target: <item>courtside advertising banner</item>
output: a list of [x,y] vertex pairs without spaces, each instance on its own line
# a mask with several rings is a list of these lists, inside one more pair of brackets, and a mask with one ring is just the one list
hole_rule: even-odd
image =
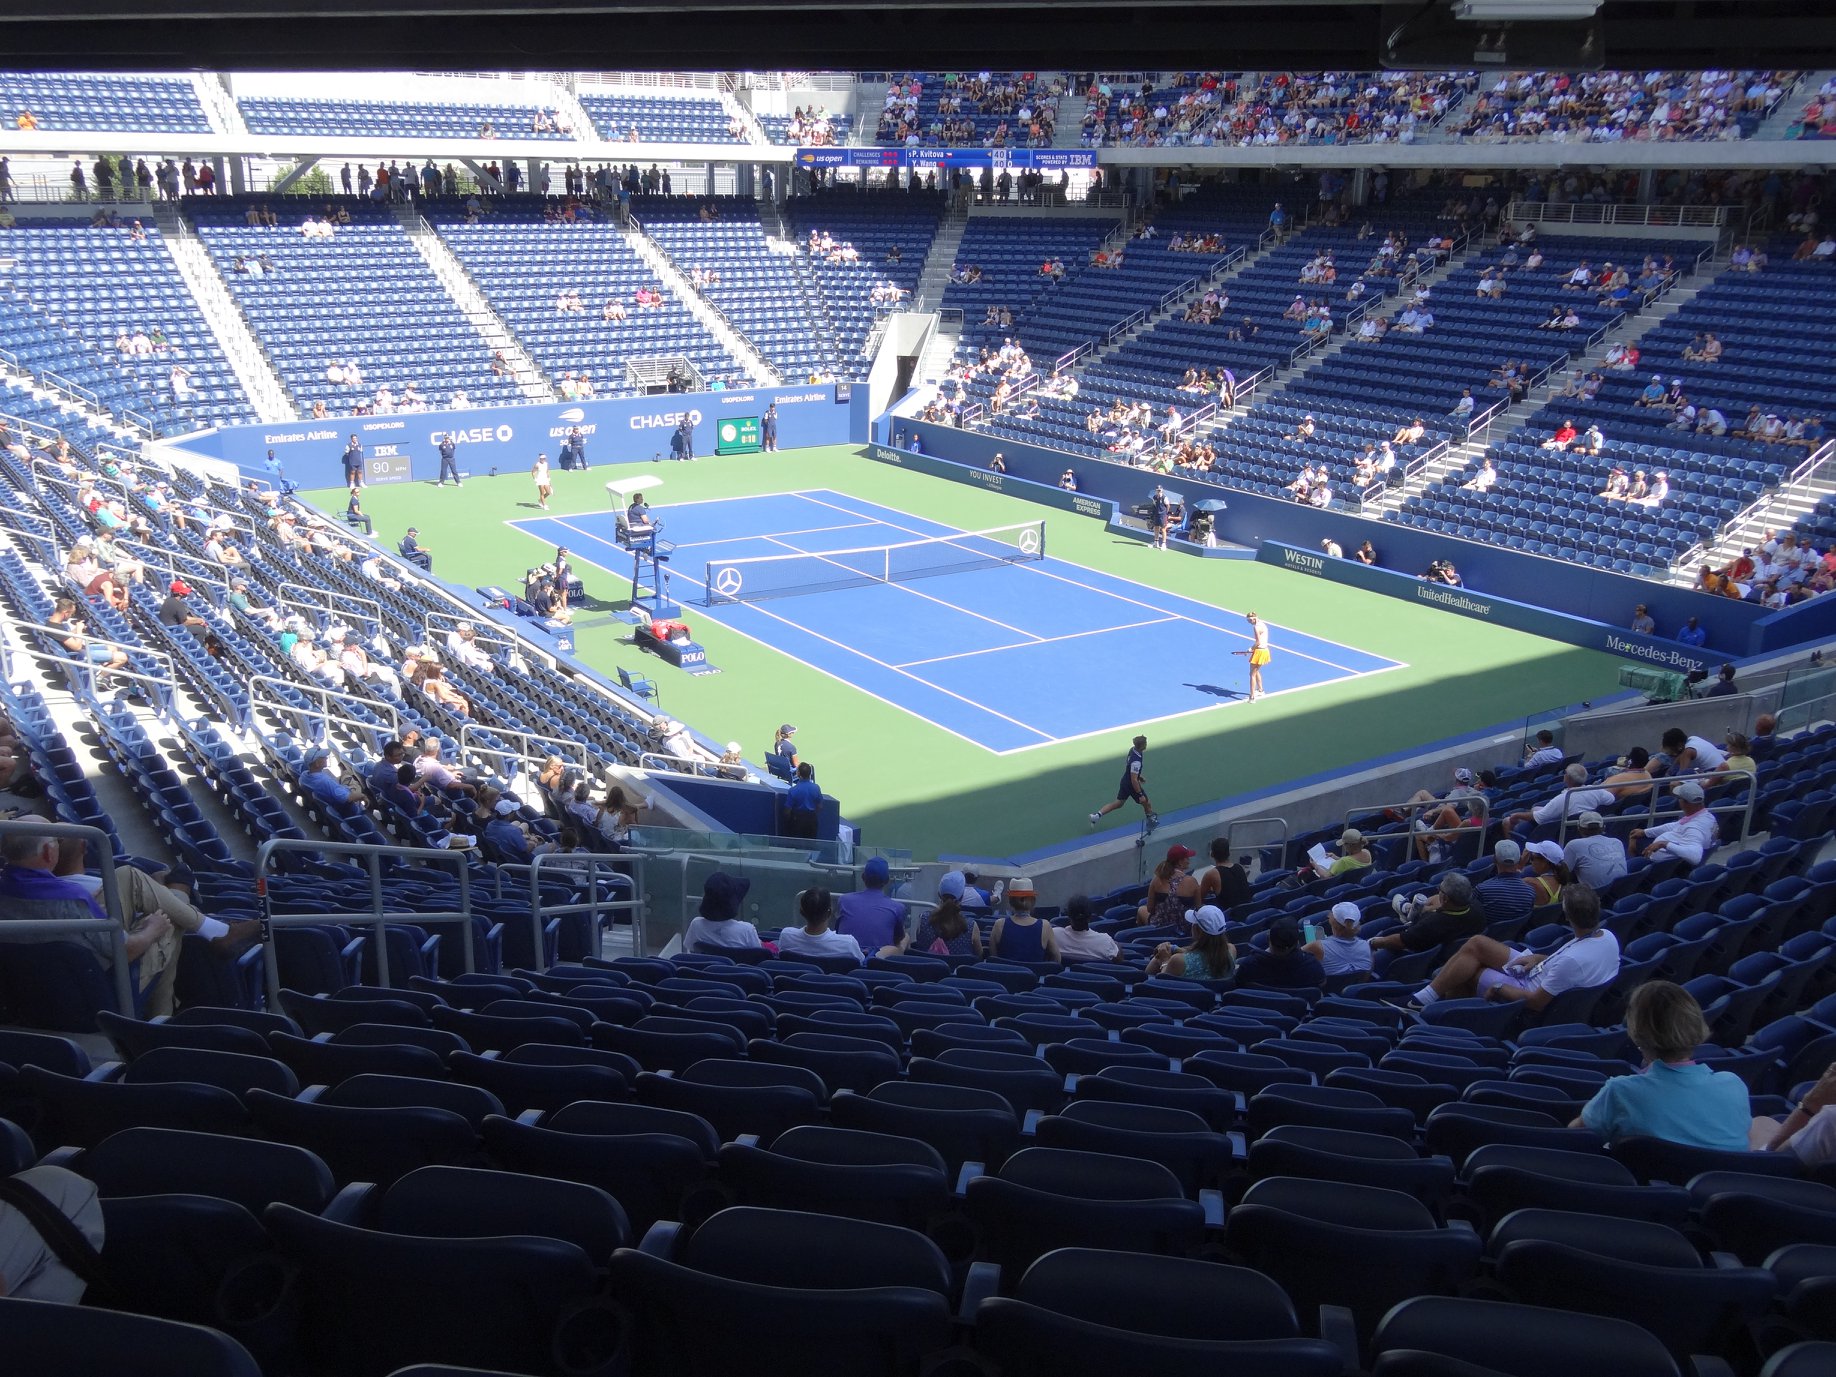
[[273,482],[277,473],[303,490],[343,485],[343,456],[353,434],[364,449],[366,476],[373,482],[435,481],[439,472],[439,446],[450,437],[461,473],[470,476],[526,470],[544,452],[558,469],[562,444],[578,428],[589,466],[670,461],[672,436],[685,420],[693,431],[695,456],[755,452],[761,448],[760,419],[768,406],[777,405],[779,449],[849,443],[850,410],[837,406],[834,383],[808,386],[726,390],[571,403],[446,410],[227,427],[177,438],[170,442],[197,454],[234,463],[247,475]]

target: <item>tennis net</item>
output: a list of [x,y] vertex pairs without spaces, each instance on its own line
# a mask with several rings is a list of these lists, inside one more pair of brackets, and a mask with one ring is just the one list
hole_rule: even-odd
[[710,561],[705,572],[709,604],[735,603],[829,591],[881,583],[895,583],[1043,559],[1046,548],[1043,519],[1017,525],[863,548]]

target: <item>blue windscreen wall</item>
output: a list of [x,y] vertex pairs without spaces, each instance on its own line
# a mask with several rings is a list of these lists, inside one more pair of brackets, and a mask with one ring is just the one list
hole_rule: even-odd
[[526,470],[543,451],[558,462],[561,441],[575,425],[584,433],[590,465],[669,461],[671,435],[685,415],[692,420],[697,456],[715,453],[718,427],[723,418],[761,417],[774,400],[778,408],[778,446],[782,449],[847,443],[865,430],[860,413],[866,388],[838,400],[834,383],[808,386],[689,393],[567,404],[543,404],[228,427],[179,439],[176,443],[193,452],[237,464],[250,476],[267,477],[266,455],[272,450],[287,480],[304,490],[343,484],[342,456],[351,434],[357,434],[368,458],[406,459],[397,481],[431,481],[438,476],[440,438],[450,433],[456,441],[458,466],[465,472]]

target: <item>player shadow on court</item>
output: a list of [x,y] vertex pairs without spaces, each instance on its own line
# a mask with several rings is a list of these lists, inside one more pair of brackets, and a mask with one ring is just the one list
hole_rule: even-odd
[[1192,688],[1200,692],[1225,700],[1245,700],[1249,697],[1247,690],[1237,690],[1213,684],[1188,683],[1183,686]]

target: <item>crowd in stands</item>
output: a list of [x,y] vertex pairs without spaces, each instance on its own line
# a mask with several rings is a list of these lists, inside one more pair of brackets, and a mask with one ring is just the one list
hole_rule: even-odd
[[1102,82],[1088,88],[1081,135],[1087,145],[1186,146],[1247,146],[1413,142],[1421,128],[1433,125],[1479,84],[1478,74],[1376,73],[1264,73],[1252,82],[1239,73],[1215,72],[1175,74],[1169,87],[1157,88],[1148,80],[1136,89],[1116,89]]
[[1805,74],[1792,71],[1709,71],[1699,72],[1512,72],[1474,98],[1459,131],[1462,136],[1483,139],[1528,139],[1583,142],[1733,140],[1744,138],[1785,96]]
[[1797,137],[1805,139],[1836,137],[1836,77],[1825,83],[1806,104],[1800,113],[1796,123]]
[[[1757,1361],[1791,1301],[1777,1249],[1830,1228],[1836,1097],[1831,1045],[1832,885],[1812,794],[1836,748],[1829,729],[1784,738],[1762,717],[1752,736],[1659,729],[1612,761],[1572,761],[1545,731],[1512,762],[1454,769],[1451,787],[1328,829],[1305,871],[1238,858],[1227,837],[1156,849],[1148,882],[1052,905],[1025,874],[995,886],[958,867],[924,897],[898,891],[885,859],[867,859],[857,887],[748,910],[745,877],[715,870],[673,958],[602,960],[596,944],[500,960],[483,941],[479,971],[395,963],[390,989],[333,956],[324,986],[289,988],[272,1008],[190,996],[187,983],[247,956],[261,936],[247,874],[122,866],[122,910],[145,1009],[173,1021],[100,1020],[126,1064],[100,1070],[72,1042],[2,1033],[10,1163],[134,1286],[109,1299],[8,1201],[0,1204],[8,1345],[21,1345],[26,1301],[93,1302],[61,1338],[67,1354],[137,1312],[217,1322],[218,1273],[249,1258],[286,1276],[304,1298],[239,1336],[313,1372],[384,1371],[421,1358],[543,1371],[553,1335],[527,1303],[633,1300],[650,1271],[670,1279],[629,1309],[635,1373],[675,1371],[684,1350],[715,1343],[717,1295],[773,1314],[842,1300],[857,1318],[899,1289],[899,1316],[921,1304],[935,1342],[994,1346],[1000,1302],[951,1328],[949,1265],[920,1227],[958,1209],[975,1225],[964,1254],[1013,1269],[1007,1290],[1126,1225],[1138,1251],[1071,1258],[1100,1270],[1077,1334],[1099,1329],[1118,1369],[1155,1371],[1151,1314],[1180,1266],[1201,1267],[1192,1296],[1254,1284],[1313,1373],[1343,1372],[1345,1354],[1297,1333],[1296,1304],[1355,1301],[1365,1339],[1399,1300],[1480,1280],[1482,1235],[1499,1253],[1484,1279],[1538,1309],[1469,1312],[1493,1344],[1503,1322],[1520,1350],[1608,1305],[1673,1373],[1669,1348]],[[476,859],[586,858],[629,841],[649,802],[551,755],[521,791],[454,758],[449,723],[485,724],[551,682],[461,620],[428,635],[421,580],[347,537],[283,497],[49,448],[3,459],[26,513],[93,532],[72,567],[32,569],[13,547],[0,553],[0,593],[15,616],[47,601],[74,678],[128,665],[125,649],[216,636],[228,662],[339,691],[350,712],[403,703],[424,723],[364,749],[308,747],[271,774],[331,836],[401,836]],[[30,833],[0,847],[0,912],[94,914],[99,882],[80,853]],[[0,730],[0,805],[42,816],[63,800],[31,796],[30,770],[69,756],[27,746],[45,720],[9,685]],[[153,539],[157,557],[214,546],[232,592],[223,607],[105,547],[119,521]],[[305,580],[391,598],[388,627],[276,605]],[[1626,1243],[1682,1247],[1609,1295],[1534,1290],[1615,1261]],[[1703,1303],[1685,1340],[1665,1283],[1751,1287],[1739,1324]],[[433,1276],[447,1286],[492,1270],[468,1304],[401,1305],[403,1278]],[[117,501],[28,493],[16,463],[122,490]],[[312,868],[270,882],[314,886],[328,923],[364,899]],[[721,1275],[722,1239],[751,1219],[761,1230],[743,1277]],[[186,1187],[185,1203],[108,1185],[110,1163]],[[639,1234],[682,1216],[695,1252],[634,1251]],[[938,1273],[926,1290],[880,1272],[895,1247]],[[1745,800],[1770,840],[1720,853]],[[1540,1273],[1522,1231],[1569,1230]],[[674,722],[651,720],[661,747],[710,755]],[[1435,1251],[1431,1276],[1409,1268],[1403,1235]],[[336,1189],[366,1180],[347,1216],[327,1213]],[[200,1330],[152,1330],[140,1351],[158,1350]],[[839,1238],[853,1271],[814,1273]],[[904,1328],[872,1311],[875,1353]],[[1789,1323],[1829,1326],[1817,1297]],[[729,1352],[707,1370],[746,1370]]]
[[912,147],[929,146],[1042,147],[1052,144],[1064,82],[1060,79],[1041,85],[1035,73],[981,71],[977,73],[905,74],[889,83],[876,128],[876,141]]

